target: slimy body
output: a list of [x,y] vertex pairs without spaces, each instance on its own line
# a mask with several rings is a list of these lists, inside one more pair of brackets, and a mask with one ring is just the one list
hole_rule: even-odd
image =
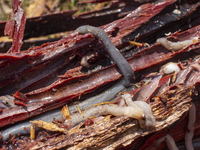
[[91,33],[94,37],[98,38],[102,43],[107,51],[122,73],[124,78],[124,86],[128,87],[133,80],[134,76],[134,72],[132,68],[125,58],[123,56],[119,51],[114,45],[111,41],[107,34],[102,29],[95,27],[91,27],[93,26],[85,25],[87,26],[82,26],[76,29],[74,32],[75,33],[77,32],[81,34]]

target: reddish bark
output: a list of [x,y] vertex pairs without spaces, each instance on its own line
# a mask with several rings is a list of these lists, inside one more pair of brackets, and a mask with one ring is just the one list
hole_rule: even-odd
[[[73,78],[64,79],[60,79],[51,85],[47,87],[40,89],[36,90],[26,94],[27,98],[29,99],[31,103],[27,105],[26,109],[19,107],[6,109],[2,111],[2,115],[0,115],[1,126],[4,126],[13,122],[17,122],[42,113],[62,106],[68,102],[73,100],[83,95],[93,92],[98,88],[106,84],[115,81],[123,76],[118,72],[114,66],[108,67],[93,73],[77,75]],[[128,61],[132,67],[135,72],[140,71],[158,64],[163,62],[176,56],[181,56],[185,53],[189,52],[193,50],[198,50],[200,47],[200,42],[191,45],[183,49],[176,52],[169,51],[162,46],[158,44],[156,44],[139,52],[139,53],[135,55]],[[181,41],[185,36],[189,38],[196,36],[200,36],[198,31],[200,26],[196,27],[184,32],[177,35]],[[15,116],[9,112],[16,112]],[[78,80],[77,79],[82,82],[74,82]],[[154,92],[155,89],[151,91]]]
[[85,126],[88,126],[94,124],[93,120],[92,120],[89,118],[87,118],[84,123]]
[[4,32],[5,36],[7,34],[13,39],[13,43],[11,49],[8,51],[12,53],[16,52],[20,52],[20,47],[21,49],[22,42],[24,31],[26,20],[25,14],[24,13],[22,9],[20,8],[21,2],[20,0],[13,0],[13,6],[12,4],[14,14],[13,16],[14,20],[11,21],[7,20],[7,21]]
[[[89,34],[85,35],[71,35],[60,40],[59,41],[47,44],[44,44],[40,47],[36,47],[22,53],[14,54],[15,53],[9,54],[0,54],[1,64],[1,69],[2,75],[0,72],[0,87],[6,86],[5,88],[0,90],[0,95],[5,94],[13,94],[18,90],[22,90],[31,85],[36,83],[42,79],[46,78],[48,76],[70,62],[72,60],[68,59],[66,62],[65,59],[79,55],[82,57],[87,51],[82,52],[80,49],[93,43],[96,39]],[[147,4],[143,5],[137,9],[127,17],[123,19],[103,27],[108,34],[116,28],[110,28],[110,26],[114,27],[119,28],[119,32],[117,36],[112,39],[117,46],[122,40],[121,34],[126,35],[133,31],[137,28],[142,24],[146,22],[154,16],[156,15],[163,9],[167,6],[175,2],[175,0],[170,0],[162,2],[155,4]],[[50,70],[49,68],[54,64],[50,64],[46,61],[53,61],[54,58],[59,60],[56,62],[63,60],[59,65],[55,67]],[[17,79],[29,81],[30,82],[23,82],[19,83],[16,81]],[[31,74],[32,70],[37,74],[41,75],[38,77]],[[44,63],[48,63],[50,66],[44,68]],[[41,70],[36,68],[40,63]],[[42,69],[44,73],[45,71],[49,72],[41,74],[40,73]],[[16,91],[16,85],[20,87]],[[128,24],[125,27],[123,23]],[[63,58],[63,54],[65,57],[67,58]],[[59,56],[61,58],[56,58]],[[153,9],[154,11],[150,11]],[[139,18],[143,18],[142,20]]]
[[24,94],[20,92],[17,92],[13,95],[16,99],[21,100],[27,103],[29,100]]

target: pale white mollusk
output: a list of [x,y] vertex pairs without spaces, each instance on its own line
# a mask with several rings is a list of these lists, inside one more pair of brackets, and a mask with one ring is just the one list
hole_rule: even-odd
[[194,148],[192,144],[192,140],[194,133],[194,128],[196,117],[196,108],[194,103],[192,101],[192,105],[189,111],[189,115],[188,130],[190,131],[186,131],[185,138],[185,145],[188,150],[194,150]]
[[83,121],[88,118],[93,116],[106,115],[122,116],[126,116],[140,120],[144,119],[144,114],[142,110],[140,109],[129,106],[126,106],[124,107],[112,104],[113,105],[106,104],[104,105],[100,105],[92,107],[86,110],[82,111],[82,114],[78,113],[72,116],[70,116],[71,119],[65,121],[66,124],[70,124],[74,125],[82,121]]
[[163,142],[165,141],[169,150],[178,150],[178,149],[173,138],[174,137],[172,137],[168,134],[165,136],[164,136],[161,138],[157,140],[156,140],[154,144],[158,146]]
[[146,102],[142,101],[132,101],[131,95],[127,93],[122,96],[128,106],[123,107],[115,104],[109,104],[99,105],[91,107],[88,109],[84,110],[80,113],[76,113],[76,114],[70,116],[70,119],[65,121],[66,124],[70,125],[74,125],[88,118],[93,116],[106,115],[111,115],[109,114],[116,116],[125,116],[133,118],[138,119],[141,127],[147,130],[151,130],[155,128],[156,122],[156,121],[152,113],[151,108]]
[[122,97],[125,101],[127,105],[133,107],[134,109],[138,109],[142,111],[144,114],[145,120],[139,119],[138,118],[141,127],[146,129],[147,130],[152,130],[154,127],[155,129],[156,121],[152,113],[151,107],[145,102],[143,101],[133,101],[130,94],[126,93],[127,94],[122,95]]
[[167,49],[169,50],[176,51],[184,48],[185,47],[186,47],[194,43],[198,42],[198,37],[195,37],[189,40],[174,42],[172,42],[170,41],[165,38],[161,38],[157,39],[157,41],[155,42],[159,43]]
[[181,69],[178,65],[177,63],[170,62],[166,64],[167,65],[162,66],[159,72],[162,73],[167,74],[165,75],[169,74],[181,71]]

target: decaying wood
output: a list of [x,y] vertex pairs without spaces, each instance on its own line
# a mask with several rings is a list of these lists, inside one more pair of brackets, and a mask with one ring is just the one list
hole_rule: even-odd
[[[36,47],[25,52],[8,54],[1,54],[1,71],[6,73],[0,73],[2,77],[0,94],[4,96],[6,94],[14,94],[16,107],[11,107],[0,109],[0,128],[39,114],[64,105],[68,102],[72,100],[78,99],[85,94],[92,93],[97,89],[108,83],[118,79],[123,76],[112,66],[97,70],[94,72],[80,72],[82,66],[77,66],[80,60],[86,53],[86,51],[95,45],[97,49],[102,46],[90,35],[83,36],[73,34],[65,37],[58,42],[49,43],[40,47]],[[26,149],[121,149],[133,146],[135,149],[151,147],[155,139],[154,134],[158,138],[166,135],[160,133],[164,130],[170,134],[167,130],[174,131],[174,126],[178,125],[182,120],[186,118],[187,112],[191,106],[190,102],[194,93],[194,87],[200,82],[199,75],[200,68],[199,63],[191,65],[189,60],[188,67],[184,72],[173,75],[173,80],[168,76],[169,81],[166,85],[162,79],[154,83],[152,82],[128,93],[133,94],[133,100],[144,100],[151,105],[153,114],[156,119],[156,126],[154,130],[148,131],[141,128],[137,120],[129,118],[124,116],[120,117],[108,116],[103,117],[100,121],[89,124],[81,123],[68,131],[63,133],[48,131],[43,130],[37,134],[35,141],[32,141],[22,134],[18,136],[12,134],[12,138],[6,141],[2,142],[3,147]],[[162,23],[162,20],[156,21],[159,18],[166,18],[161,14],[169,15],[161,11],[169,5],[170,15],[175,8],[172,4],[177,0],[168,0],[156,5],[152,4],[147,4],[143,5],[138,9],[140,13],[136,11],[127,17],[103,27],[110,36],[116,28],[120,30],[116,34],[110,37],[116,46],[121,46],[138,35],[140,33],[139,39],[155,30],[161,29],[158,24],[151,24],[149,30],[144,33],[138,32],[144,25],[155,21]],[[160,65],[172,59],[176,60],[184,59],[196,55],[195,53],[199,51],[200,45],[200,40],[175,52],[166,49],[157,43],[149,47],[138,52],[132,56],[132,51],[128,61],[138,76],[147,70],[157,66],[157,70]],[[193,6],[180,2],[182,6],[180,10],[182,17],[177,14],[163,24],[162,28],[167,24],[180,19],[187,20],[187,16],[199,10],[200,2]],[[199,31],[200,26],[197,26],[181,33],[177,32],[168,37],[179,41],[190,40],[197,36],[198,40],[200,35]],[[35,91],[28,89],[38,82],[46,78],[54,84],[48,83],[44,89],[42,84],[37,87]],[[55,118],[52,122],[64,130],[69,126],[59,126],[59,122],[55,123]],[[67,71],[65,74],[57,74],[58,70]],[[136,23],[133,28],[132,24],[129,19]],[[144,143],[144,139],[148,139],[149,143]],[[72,65],[68,68],[65,68],[68,64]],[[162,86],[166,86],[164,93]],[[137,35],[134,29],[138,28]],[[152,9],[157,9],[156,14]],[[84,15],[78,19],[83,19]],[[184,134],[183,129],[180,134]],[[200,107],[196,108],[199,112]],[[23,93],[14,93],[18,91]],[[43,133],[49,132],[49,135]],[[19,142],[25,142],[20,145]],[[157,12],[159,14],[156,19]],[[36,76],[37,80],[33,80]],[[195,90],[199,90],[198,86]],[[31,103],[27,103],[30,99]],[[187,124],[186,120],[183,124]],[[106,69],[109,72],[105,73]],[[18,106],[20,101],[21,106]],[[109,27],[113,25],[112,29]],[[78,61],[76,60],[78,55]]]
[[180,85],[172,89],[167,91],[159,96],[167,98],[167,102],[165,103],[156,100],[150,103],[154,115],[157,121],[155,129],[151,131],[145,131],[139,127],[138,121],[125,117],[115,117],[107,116],[103,119],[96,123],[90,126],[85,127],[83,122],[69,131],[68,134],[59,136],[48,140],[44,142],[40,142],[30,149],[57,149],[61,148],[76,149],[97,149],[101,148],[108,149],[115,149],[124,147],[129,145],[138,138],[154,132],[159,131],[171,125],[175,122],[180,119],[183,114],[189,110],[190,106],[191,97],[190,93],[191,89],[184,86],[184,85]]

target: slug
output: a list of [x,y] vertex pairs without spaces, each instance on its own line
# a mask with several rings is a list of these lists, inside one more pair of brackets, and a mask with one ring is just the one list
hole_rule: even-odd
[[127,87],[133,82],[134,76],[134,72],[132,68],[128,62],[126,60],[121,54],[117,48],[113,44],[108,36],[105,31],[99,28],[90,26],[88,25],[84,25],[86,26],[82,26],[76,29],[74,32],[75,33],[77,32],[81,34],[91,33],[94,37],[98,38],[102,43],[107,51],[122,73],[124,78],[124,86]]
[[198,37],[194,37],[193,39],[183,41],[173,42],[170,41],[165,38],[161,38],[157,39],[157,41],[155,42],[159,43],[167,49],[173,51],[177,51],[184,48],[185,47],[186,47],[194,43],[198,42]]

